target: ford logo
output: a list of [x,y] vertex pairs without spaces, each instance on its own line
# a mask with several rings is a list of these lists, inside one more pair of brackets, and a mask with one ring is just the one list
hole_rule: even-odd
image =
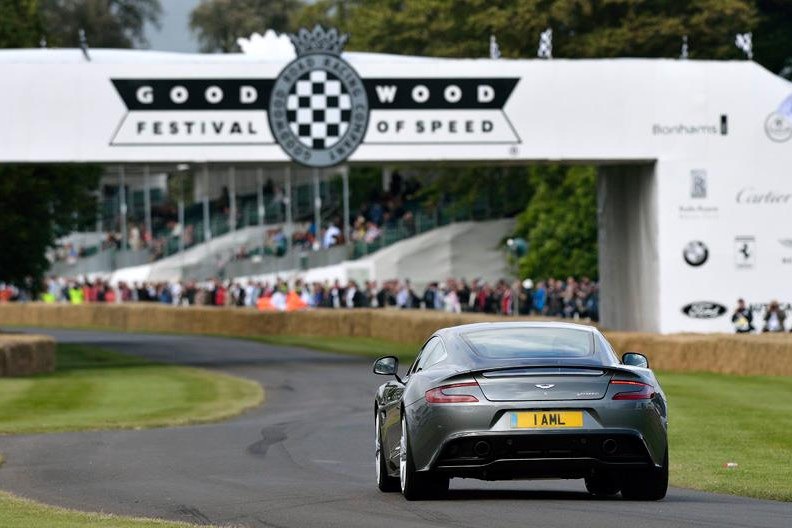
[[727,309],[725,306],[714,302],[704,301],[700,301],[687,304],[682,308],[682,312],[688,317],[702,319],[707,319],[716,318],[726,313]]

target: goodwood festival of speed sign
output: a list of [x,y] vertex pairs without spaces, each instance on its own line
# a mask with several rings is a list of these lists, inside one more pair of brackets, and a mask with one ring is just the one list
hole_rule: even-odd
[[367,127],[369,107],[367,94],[362,80],[352,66],[340,57],[342,49],[348,39],[348,35],[341,35],[334,29],[327,31],[317,25],[312,32],[305,29],[290,37],[298,57],[286,66],[274,81],[268,112],[270,127],[275,139],[291,158],[311,167],[326,167],[335,165],[347,158],[362,143]]
[[426,76],[423,62],[405,61],[418,75],[362,77],[340,54],[349,37],[334,29],[326,30],[317,25],[313,30],[303,29],[289,37],[298,57],[286,65],[275,77],[222,75],[221,66],[197,69],[195,73],[179,76],[148,76],[114,77],[110,79],[126,110],[109,140],[112,147],[170,146],[204,148],[266,149],[265,159],[273,159],[273,146],[283,151],[292,161],[314,168],[330,167],[344,162],[361,146],[375,146],[379,149],[429,148],[442,145],[455,145],[467,150],[471,146],[501,145],[505,154],[522,142],[503,108],[520,79],[516,77],[468,76]]

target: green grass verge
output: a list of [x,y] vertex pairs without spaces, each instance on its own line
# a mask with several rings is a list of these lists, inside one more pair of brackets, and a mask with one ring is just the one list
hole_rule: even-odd
[[119,354],[95,347],[80,345],[62,344],[57,346],[57,369],[54,373],[24,378],[9,378],[0,380],[0,434],[21,434],[63,431],[172,426],[214,421],[234,416],[260,403],[263,398],[263,391],[259,384],[252,381],[202,369],[153,363],[137,357]]
[[[658,376],[669,400],[669,428],[671,481],[673,485],[725,493],[788,501],[792,501],[792,429],[792,377],[757,377],[711,374],[677,374],[665,373]],[[739,464],[736,468],[724,468],[729,461]]]
[[0,526],[7,528],[26,528],[35,526],[53,528],[194,528],[195,525],[151,519],[141,519],[94,513],[86,513],[49,506],[15,496],[4,492],[0,492]]

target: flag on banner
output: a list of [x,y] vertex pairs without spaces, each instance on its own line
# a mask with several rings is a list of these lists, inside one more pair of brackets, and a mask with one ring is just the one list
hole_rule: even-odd
[[735,40],[735,44],[738,48],[744,52],[749,60],[753,58],[752,47],[752,32],[741,34],[737,34]]
[[792,93],[785,99],[784,99],[775,112],[779,115],[784,117],[788,120],[792,121]]
[[541,33],[537,55],[540,58],[548,59],[552,59],[552,28],[548,28],[548,29]]
[[491,34],[490,39],[490,43],[489,47],[490,55],[490,59],[498,59],[502,56],[495,36]]

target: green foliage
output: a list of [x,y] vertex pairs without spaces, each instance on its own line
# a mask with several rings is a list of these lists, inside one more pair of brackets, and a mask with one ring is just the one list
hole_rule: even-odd
[[597,222],[596,199],[596,169],[588,166],[561,167],[557,166],[534,167],[531,179],[534,193],[525,210],[518,216],[515,234],[526,239],[528,246],[528,253],[517,260],[520,276],[538,279],[553,277],[579,276],[597,277]]
[[442,206],[443,210],[452,218],[464,219],[480,219],[515,215],[522,210],[533,194],[533,188],[531,176],[535,170],[528,167],[469,167],[457,166],[417,170],[425,184],[417,196],[428,206]]
[[238,38],[250,36],[254,32],[264,33],[267,29],[282,31],[289,29],[290,18],[300,5],[299,0],[203,0],[190,14],[190,29],[196,33],[203,52],[233,52],[239,49],[236,42]]
[[792,66],[792,7],[785,0],[350,0],[319,0],[304,7],[294,19],[298,24],[311,26],[315,23],[337,26],[352,33],[349,49],[390,53],[452,57],[488,57],[489,36],[493,34],[497,37],[503,57],[535,57],[540,31],[553,27],[553,53],[560,58],[635,57],[679,57],[683,35],[688,35],[691,59],[737,59],[743,56],[734,44],[735,33],[754,31],[755,59],[772,71],[779,72],[786,65]]
[[94,165],[12,165],[0,165],[0,237],[6,250],[0,253],[0,280],[20,284],[27,283],[35,289],[50,265],[44,255],[46,249],[53,244],[57,237],[67,233],[84,224],[95,220],[96,202],[95,194],[102,168]]
[[41,34],[41,28],[37,14],[38,6],[37,0],[0,0],[0,37],[0,48],[33,47],[37,45]]
[[148,45],[143,32],[147,22],[157,25],[161,11],[160,0],[40,0],[40,14],[49,46],[60,47],[79,47],[78,30],[84,29],[90,47],[99,48],[128,48]]

